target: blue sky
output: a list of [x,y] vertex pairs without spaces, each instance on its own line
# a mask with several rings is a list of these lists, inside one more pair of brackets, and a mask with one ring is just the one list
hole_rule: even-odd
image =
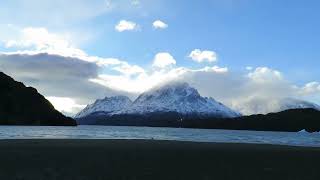
[[[23,0],[2,0],[0,5],[0,51],[5,54],[26,55],[32,56],[41,53],[75,58],[97,64],[96,77],[88,77],[84,75],[83,79],[113,90],[134,93],[141,92],[168,79],[181,78],[192,82],[203,94],[215,97],[227,104],[239,104],[239,97],[224,98],[228,95],[208,92],[219,90],[201,84],[202,80],[213,78],[212,82],[221,77],[216,77],[211,73],[220,73],[227,69],[229,82],[241,76],[249,79],[240,80],[247,88],[249,80],[259,80],[259,88],[273,89],[262,94],[248,95],[254,97],[285,96],[286,93],[274,93],[287,88],[293,88],[288,95],[297,97],[319,103],[320,81],[320,72],[318,68],[320,64],[320,35],[319,10],[320,2],[315,0],[303,1],[299,0],[285,1],[255,0],[205,0],[201,1],[165,0],[79,0],[75,1]],[[47,97],[56,98],[69,98],[71,103],[83,105],[93,101],[93,98],[85,100],[69,95],[47,92],[47,87],[40,83],[42,75],[32,75],[32,79],[36,79],[40,81],[27,81],[23,75],[19,76],[16,71],[28,71],[15,64],[11,70],[7,64],[3,63],[3,70],[28,84],[37,87]],[[202,60],[196,62],[195,58],[190,57],[192,51],[197,50],[215,53],[209,57],[203,54]],[[134,28],[120,32],[115,28],[123,20],[135,24]],[[167,53],[163,56],[158,56],[160,61],[166,63],[162,69],[154,63],[158,53]],[[168,27],[156,28],[152,25],[158,19]],[[110,58],[118,60],[117,67],[110,68]],[[108,63],[102,67],[93,57],[97,57]],[[274,78],[281,81],[280,85],[270,84],[269,80]],[[195,73],[208,73],[205,77],[199,78]],[[130,84],[125,86],[117,85],[123,82]],[[223,84],[214,85],[230,88]],[[218,59],[209,61],[210,57]],[[282,87],[275,90],[273,86]],[[261,83],[262,76],[264,83],[262,87]]]
[[[223,1],[219,0],[196,3],[188,1],[163,1],[158,9],[151,11],[149,16],[145,17],[139,13],[114,13],[105,15],[98,18],[93,23],[98,29],[103,28],[103,32],[97,40],[85,46],[88,51],[99,56],[113,56],[123,58],[143,66],[148,64],[153,55],[160,51],[168,51],[176,57],[178,65],[197,66],[197,64],[187,60],[188,53],[196,47],[202,49],[209,49],[217,52],[220,65],[240,70],[247,66],[266,66],[278,69],[286,73],[291,80],[304,83],[320,76],[318,69],[320,63],[319,40],[319,13],[318,8],[320,4],[316,1],[289,1],[240,1]],[[137,22],[142,25],[142,30],[138,32],[118,33],[114,31],[113,26],[120,19],[128,19]],[[153,29],[150,25],[154,19],[160,19],[169,24],[169,28],[160,32]]]

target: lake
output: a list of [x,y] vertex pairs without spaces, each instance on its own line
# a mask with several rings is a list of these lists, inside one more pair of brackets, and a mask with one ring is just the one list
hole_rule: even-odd
[[74,127],[32,126],[0,126],[0,139],[143,139],[166,140],[188,141],[203,142],[216,142],[239,143],[251,143],[274,144],[286,145],[303,146],[309,146],[320,147],[320,133],[294,132],[274,132],[252,131],[223,130],[207,129],[195,129],[173,128],[140,127],[132,127],[100,126],[80,126]]

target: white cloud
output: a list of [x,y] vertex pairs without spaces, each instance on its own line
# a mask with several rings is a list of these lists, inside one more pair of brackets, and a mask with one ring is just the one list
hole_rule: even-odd
[[160,20],[157,20],[153,22],[153,27],[156,29],[164,29],[168,28],[168,25],[164,22]]
[[85,105],[80,105],[76,103],[74,99],[66,97],[46,97],[46,99],[48,99],[57,110],[62,112],[69,113],[77,112],[81,110],[87,106]]
[[155,86],[171,81],[184,79],[188,74],[207,73],[208,75],[213,74],[223,74],[228,72],[228,68],[221,68],[217,66],[207,67],[199,69],[191,69],[183,67],[172,68],[168,68],[154,69],[150,71],[146,71],[135,76],[113,75],[106,74],[100,75],[96,78],[90,79],[90,81],[118,90],[124,90],[129,91],[132,93],[141,93]]
[[115,27],[116,31],[120,32],[127,31],[131,31],[138,30],[139,26],[134,22],[125,20],[121,20]]
[[135,65],[129,65],[128,63],[124,62],[119,66],[113,68],[113,69],[125,75],[129,75],[127,76],[139,74],[141,73],[145,73],[145,70],[139,66]]
[[279,71],[271,69],[267,67],[259,67],[254,70],[254,71],[249,73],[248,76],[249,78],[258,83],[272,83],[277,81],[281,81],[283,80],[283,76],[282,75]]
[[13,39],[5,40],[5,46],[8,48],[29,49],[33,50],[27,50],[23,52],[27,54],[38,53],[42,53],[55,54],[72,57],[81,56],[87,56],[85,52],[79,49],[74,47],[70,42],[70,38],[66,35],[51,33],[45,28],[39,27],[41,28],[30,27],[26,27],[28,28],[18,29],[17,36]]
[[174,59],[172,55],[167,52],[161,52],[157,54],[156,54],[153,61],[153,65],[152,65],[153,67],[164,68],[171,65],[175,65],[176,64],[176,60]]
[[57,48],[61,47],[66,48],[64,47],[68,47],[71,45],[64,39],[66,38],[60,37],[61,36],[55,34],[51,34],[44,28],[36,28],[28,27],[21,30],[21,37],[17,40],[11,40],[6,43],[6,47],[10,48],[11,47],[19,47],[23,48],[28,47],[35,47],[39,50],[44,49]]
[[318,82],[312,82],[308,83],[301,88],[301,94],[306,95],[314,94],[319,93],[320,93],[320,83]]
[[207,61],[208,62],[213,62],[217,61],[217,56],[215,52],[213,51],[206,50],[202,51],[200,49],[196,49],[194,50],[190,53],[189,57],[193,60],[200,63],[203,62]]
[[222,68],[217,66],[213,66],[211,67],[207,66],[199,70],[194,70],[197,71],[211,72],[220,73],[226,73],[228,72],[228,68],[224,67]]

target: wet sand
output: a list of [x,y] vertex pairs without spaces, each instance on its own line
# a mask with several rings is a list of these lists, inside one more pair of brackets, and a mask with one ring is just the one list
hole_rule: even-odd
[[320,180],[320,148],[283,146],[273,145],[241,144],[213,143],[202,143],[167,141],[135,140],[0,140],[0,180],[7,180],[94,180],[167,180],[186,180],[190,179],[199,180],[225,179],[240,180],[247,180],[251,179],[258,180],[310,180]]

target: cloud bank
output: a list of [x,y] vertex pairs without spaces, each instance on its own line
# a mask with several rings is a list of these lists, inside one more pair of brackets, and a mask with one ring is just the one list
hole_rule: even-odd
[[[172,81],[185,81],[198,89],[202,95],[212,97],[245,114],[261,113],[273,111],[274,103],[278,98],[291,97],[310,100],[320,99],[320,82],[311,82],[300,86],[288,81],[281,71],[267,67],[246,68],[246,71],[236,71],[227,67],[219,67],[218,65],[193,68],[178,66],[175,58],[169,52],[160,52],[155,54],[153,59],[148,60],[152,67],[143,67],[135,64],[131,64],[127,61],[112,57],[106,58],[88,55],[85,51],[75,47],[65,35],[49,33],[45,28],[30,28],[21,29],[19,37],[12,39],[8,39],[5,44],[9,47],[13,47],[23,49],[18,51],[0,53],[0,69],[17,80],[36,88],[54,104],[56,108],[65,113],[74,114],[87,104],[92,102],[96,99],[120,94],[134,97],[138,94],[160,84]],[[217,61],[216,54],[212,51],[196,49],[190,53],[190,58],[198,62],[213,62]]]
[[[192,69],[184,67],[166,66],[162,64],[156,69],[147,69],[134,65],[132,66],[127,63],[115,61],[113,65],[102,66],[95,62],[90,62],[76,58],[41,53],[32,55],[24,54],[0,54],[0,69],[16,79],[36,88],[50,100],[59,110],[69,113],[75,113],[87,104],[92,102],[98,98],[122,94],[134,97],[138,94],[162,83],[173,81],[184,81],[189,83],[198,89],[202,95],[209,96],[214,98],[235,109],[240,111],[245,114],[262,113],[272,110],[270,103],[274,100],[285,97],[291,97],[305,99],[311,97],[320,95],[320,83],[316,82],[312,82],[300,87],[288,82],[280,72],[267,67],[258,67],[246,73],[239,73],[231,71],[227,67],[209,66],[198,69]],[[65,104],[59,103],[66,98],[69,103]],[[263,108],[257,108],[259,104],[263,104]]]

